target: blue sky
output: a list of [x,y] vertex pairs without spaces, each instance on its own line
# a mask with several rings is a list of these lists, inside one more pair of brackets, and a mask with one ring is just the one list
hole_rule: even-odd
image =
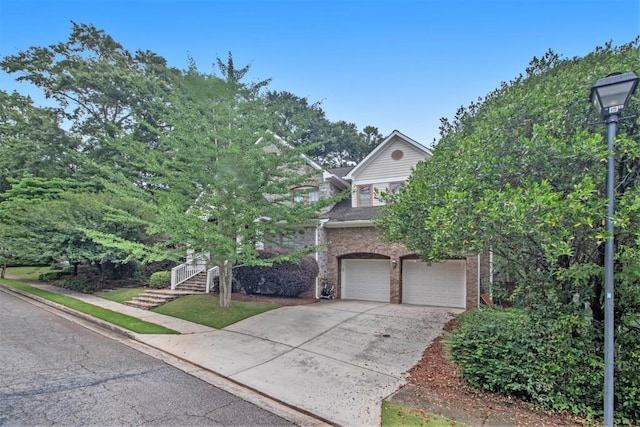
[[[230,50],[237,66],[252,64],[249,80],[273,79],[269,89],[289,91],[312,102],[320,101],[329,119],[353,122],[360,128],[373,124],[385,135],[396,129],[428,146],[438,135],[439,118],[452,118],[459,106],[468,104],[522,73],[534,56],[542,56],[549,48],[566,57],[583,56],[610,40],[615,45],[627,43],[640,34],[640,0],[449,0],[134,0],[0,0],[0,56],[14,54],[31,46],[43,46],[67,40],[72,22],[91,24],[105,31],[130,50],[149,49],[165,57],[172,66],[185,69],[187,56],[191,54],[202,71],[210,72],[217,56],[225,58]],[[5,90],[17,88],[12,77],[0,72],[0,87]]]

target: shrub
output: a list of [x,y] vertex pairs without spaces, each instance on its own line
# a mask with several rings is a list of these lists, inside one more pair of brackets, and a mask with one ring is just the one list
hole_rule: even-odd
[[169,287],[171,284],[171,271],[160,271],[152,274],[149,280],[149,286],[153,288],[160,289]]
[[[553,410],[565,410],[587,417],[602,416],[604,366],[603,359],[603,326],[583,313],[561,314],[555,318],[539,316],[517,309],[471,311],[462,314],[463,326],[446,337],[447,348],[453,361],[459,365],[462,376],[473,386],[531,401]],[[640,389],[640,364],[637,335],[633,346],[627,347],[634,355],[627,356],[620,350],[616,364],[616,420],[621,423],[638,422],[640,415],[640,402],[638,398]]]
[[153,273],[160,272],[170,271],[174,267],[178,265],[178,263],[172,260],[165,260],[161,261],[152,261],[145,264],[144,263],[143,272],[145,278],[150,278]]
[[[290,261],[277,262],[270,266],[263,266],[239,267],[234,270],[234,277],[247,294],[255,294],[288,297],[297,297],[307,292],[310,292],[314,284],[318,271],[317,263],[314,258],[307,256],[302,259],[297,263]],[[268,259],[280,254],[268,251],[260,251],[258,256],[262,259]]]
[[97,290],[95,283],[90,282],[80,279],[63,279],[56,282],[56,286],[71,290],[78,292],[89,294],[93,293]]
[[72,274],[71,273],[71,272],[67,270],[56,270],[47,272],[38,275],[38,280],[43,281],[55,281],[61,279],[63,276]]

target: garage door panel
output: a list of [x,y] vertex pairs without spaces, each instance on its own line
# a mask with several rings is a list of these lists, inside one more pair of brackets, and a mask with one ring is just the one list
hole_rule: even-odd
[[461,308],[465,308],[466,302],[466,260],[450,260],[440,263],[429,264],[415,260],[404,260],[402,276],[402,302],[410,304],[429,305]]
[[390,265],[389,260],[383,259],[346,259],[342,261],[342,289],[341,298],[346,299],[355,299],[368,301],[385,302],[390,302]]

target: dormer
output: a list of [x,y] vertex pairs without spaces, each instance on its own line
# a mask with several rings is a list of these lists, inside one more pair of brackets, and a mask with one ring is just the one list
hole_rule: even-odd
[[368,155],[343,178],[352,182],[352,207],[368,207],[381,205],[384,203],[375,197],[376,192],[391,192],[396,191],[405,183],[418,162],[431,156],[431,151],[421,144],[398,131],[395,130],[386,138]]

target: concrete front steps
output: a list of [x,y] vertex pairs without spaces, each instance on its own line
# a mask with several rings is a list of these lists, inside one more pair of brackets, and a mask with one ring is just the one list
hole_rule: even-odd
[[125,303],[126,305],[143,309],[150,310],[185,295],[202,294],[206,293],[206,271],[194,276],[177,286],[176,290],[164,289],[147,289],[137,297]]

